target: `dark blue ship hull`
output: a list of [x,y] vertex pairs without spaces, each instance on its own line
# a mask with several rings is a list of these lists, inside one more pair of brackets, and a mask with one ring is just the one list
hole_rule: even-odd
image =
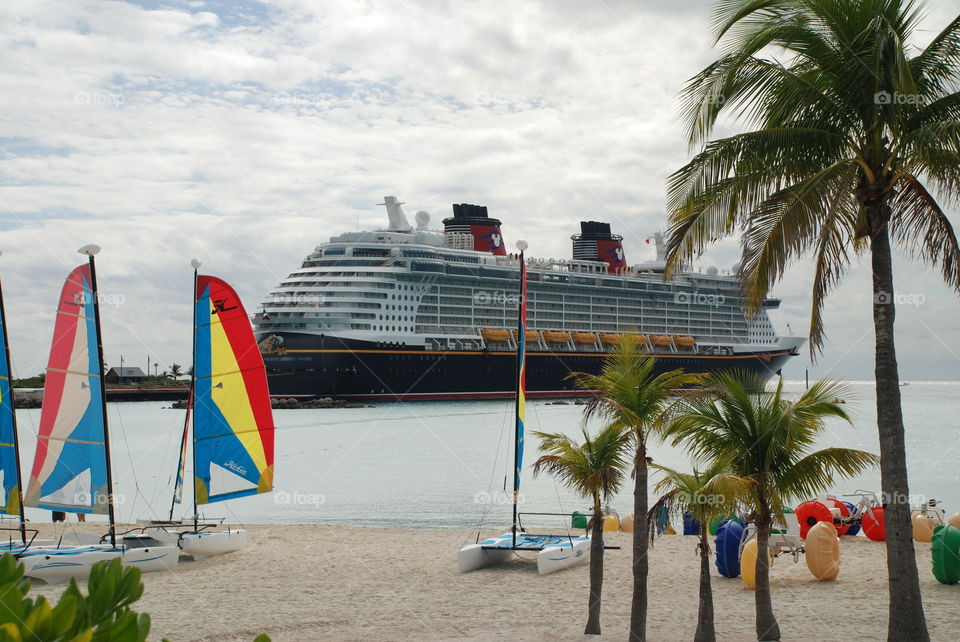
[[[421,400],[507,398],[515,396],[516,356],[512,351],[434,351],[401,345],[359,341],[284,332],[282,347],[268,349],[263,353],[271,395],[277,397],[332,397],[365,400]],[[572,372],[599,373],[605,356],[603,352],[527,351],[527,397],[584,396],[585,392],[576,388],[568,376]],[[776,350],[720,355],[685,353],[658,354],[657,370],[663,372],[679,368],[688,372],[709,373],[734,370],[748,371],[767,379],[776,375],[796,350]]]

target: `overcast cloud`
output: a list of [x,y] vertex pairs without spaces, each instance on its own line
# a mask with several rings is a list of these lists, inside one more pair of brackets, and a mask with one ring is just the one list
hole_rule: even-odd
[[[664,178],[689,156],[676,113],[676,97],[683,82],[711,61],[707,1],[420,2],[184,1],[132,3],[72,0],[6,0],[0,8],[0,261],[16,375],[39,374],[45,366],[58,292],[69,269],[82,261],[75,248],[93,241],[103,246],[97,270],[108,305],[102,310],[107,363],[145,366],[148,353],[161,367],[190,361],[190,257],[200,257],[205,270],[233,282],[249,310],[317,244],[340,232],[386,224],[381,197],[392,193],[407,203],[407,211],[428,210],[437,226],[454,202],[481,203],[502,220],[508,242],[525,237],[536,256],[567,256],[580,219],[608,220],[623,235],[630,262],[653,258],[645,239],[664,226]],[[910,379],[956,379],[960,358],[960,300],[924,267],[901,255],[897,259],[897,282],[907,304],[898,307],[898,344],[902,375]],[[869,269],[864,264],[851,272],[826,309],[830,344],[811,374],[858,379],[873,378]],[[774,320],[780,331],[804,334],[809,322],[810,266],[799,263],[774,291],[785,300]],[[923,35],[930,38],[957,12],[953,2],[933,2]],[[738,259],[735,241],[712,247],[702,264],[728,269]],[[806,357],[787,367],[787,378],[802,379]]]

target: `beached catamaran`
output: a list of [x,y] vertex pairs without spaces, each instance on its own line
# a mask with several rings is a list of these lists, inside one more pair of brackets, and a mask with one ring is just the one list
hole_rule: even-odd
[[36,453],[24,505],[55,511],[109,515],[109,533],[102,539],[110,541],[101,545],[58,547],[29,547],[16,554],[24,565],[26,576],[52,582],[88,576],[94,563],[117,558],[144,571],[165,570],[176,566],[180,552],[176,547],[164,546],[133,548],[117,544],[109,436],[103,380],[103,357],[94,255],[101,249],[93,244],[79,249],[80,253],[88,256],[88,263],[78,266],[68,275],[61,294],[46,375]]
[[547,574],[589,560],[590,544],[589,536],[574,537],[569,535],[535,535],[524,532],[519,525],[518,505],[524,445],[526,376],[525,360],[527,296],[526,267],[524,251],[527,247],[526,241],[518,241],[517,246],[520,251],[520,277],[518,321],[516,335],[516,391],[513,481],[513,521],[510,533],[463,547],[459,552],[458,561],[460,572],[467,572],[509,559],[516,552],[537,552],[538,573]]
[[[198,275],[199,261],[194,260],[194,286],[193,373],[172,505],[169,521],[150,523],[157,528],[147,531],[159,541],[176,541],[184,552],[195,559],[239,550],[247,543],[247,531],[243,529],[212,530],[218,522],[212,523],[199,519],[199,505],[222,501],[272,491],[274,455],[274,425],[263,361],[255,340],[249,319],[237,294],[229,284],[213,276]],[[173,521],[173,507],[181,501],[188,443],[191,442],[194,476],[193,519]],[[193,442],[188,436],[191,415],[193,420]]]

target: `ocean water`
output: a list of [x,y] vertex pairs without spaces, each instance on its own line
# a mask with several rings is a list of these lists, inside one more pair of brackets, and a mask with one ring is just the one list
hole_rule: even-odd
[[[275,410],[276,432],[275,493],[205,506],[203,514],[242,523],[325,523],[404,528],[499,528],[511,521],[513,401],[382,403],[366,409]],[[168,517],[184,411],[165,408],[162,402],[109,404],[114,479],[120,521]],[[912,382],[902,387],[911,493],[920,501],[930,498],[942,499],[948,515],[960,509],[960,382]],[[844,396],[854,424],[831,420],[819,446],[844,446],[879,452],[875,421],[875,389],[872,382],[851,382]],[[531,465],[538,455],[538,439],[528,433],[521,491],[521,512],[567,512],[586,509],[589,503],[547,476],[533,477]],[[536,401],[528,403],[528,430],[580,434],[583,407]],[[40,410],[19,410],[24,475],[30,473]],[[689,460],[682,450],[655,443],[650,452],[656,463],[689,469]],[[855,479],[839,481],[831,492],[838,494],[862,488],[879,491],[879,471],[871,471]],[[632,479],[610,503],[622,515],[632,512]],[[541,525],[564,522],[561,518],[528,516],[525,523]],[[49,521],[50,512],[27,508],[28,520]],[[803,382],[785,384],[789,395],[800,395]],[[177,506],[175,516],[191,514],[192,506]]]

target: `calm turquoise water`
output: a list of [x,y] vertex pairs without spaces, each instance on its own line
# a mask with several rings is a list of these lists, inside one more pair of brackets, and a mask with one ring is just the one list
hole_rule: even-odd
[[[418,528],[472,528],[482,523],[497,529],[510,520],[509,488],[512,483],[508,447],[513,435],[513,402],[482,402],[383,404],[365,409],[275,410],[277,449],[274,493],[208,506],[205,513],[247,523],[292,522]],[[184,411],[164,409],[162,403],[126,403],[109,405],[119,519],[129,521],[145,517],[167,517]],[[960,509],[960,382],[913,382],[902,389],[912,495],[943,499],[948,515]],[[873,383],[851,383],[846,405],[854,417],[854,426],[832,421],[820,446],[848,446],[877,452]],[[586,503],[548,477],[533,478],[529,464],[537,457],[537,440],[531,436],[527,442],[527,455],[522,480],[523,512],[559,512],[585,508]],[[550,405],[539,401],[528,404],[529,429],[578,434],[583,407],[572,405]],[[20,410],[19,415],[23,445],[24,471],[30,471],[40,410]],[[688,467],[685,453],[665,445],[654,445],[651,452],[657,462],[674,467]],[[879,472],[872,472],[860,478],[839,483],[832,492],[850,492],[858,488],[879,490]],[[631,512],[632,488],[625,488],[611,503],[622,515]],[[28,509],[28,518],[48,522],[50,512]],[[790,395],[802,393],[803,383],[786,385]],[[550,524],[550,518],[529,518],[529,522]]]

